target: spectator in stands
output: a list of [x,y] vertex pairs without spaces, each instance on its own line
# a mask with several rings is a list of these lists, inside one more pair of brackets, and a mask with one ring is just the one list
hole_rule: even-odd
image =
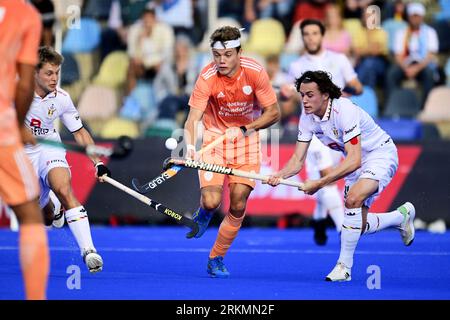
[[127,94],[131,92],[136,85],[137,79],[142,79],[151,82],[153,82],[164,62],[171,63],[173,55],[174,41],[174,36],[172,28],[165,24],[160,22],[156,19],[155,10],[147,7],[143,12],[141,20],[131,26],[128,35],[128,53],[130,57],[130,63],[127,82]]
[[169,25],[173,28],[175,35],[181,34],[182,33],[188,36],[190,36],[192,30],[194,25],[193,18],[193,5],[191,0],[154,0],[147,5],[155,9],[157,19]]
[[384,30],[371,25],[372,21],[370,15],[372,14],[366,10],[363,15],[364,33],[363,42],[361,47],[355,49],[355,53],[357,64],[356,71],[357,69],[358,76],[362,83],[375,89],[375,87],[383,82],[388,65],[388,35]]
[[325,16],[326,9],[329,4],[333,2],[329,0],[309,0],[307,1],[298,1],[294,9],[293,24],[300,21],[300,22],[306,19],[316,19],[322,21],[324,20]]
[[257,19],[257,15],[253,5],[253,0],[219,0],[219,6],[218,17],[227,17],[232,18],[239,22],[241,26],[245,28],[249,28],[252,22]]
[[294,0],[252,0],[257,11],[259,19],[272,18],[277,20],[282,23],[286,33],[287,34],[292,25],[291,24],[291,17],[293,9]]
[[37,9],[41,15],[41,17],[43,24],[42,34],[41,41],[41,45],[48,46],[53,46],[53,27],[55,20],[55,12],[53,2],[50,0],[32,0],[31,2]]
[[345,0],[344,10],[343,11],[343,15],[344,19],[360,19],[365,9],[375,1],[372,0]]
[[140,17],[147,4],[151,0],[113,0],[111,7],[107,27],[102,31],[101,40],[101,57],[102,59],[107,56],[111,52],[117,50],[127,50],[127,42],[129,27],[141,18]]
[[[193,47],[192,43],[188,37],[184,35],[180,35],[176,37],[175,45],[174,62],[167,71],[168,72],[167,76],[170,77],[170,93],[163,99],[159,105],[159,119],[169,119],[175,121],[177,114],[185,111],[185,115],[187,115],[189,98],[192,92],[198,74],[197,74],[195,66],[195,57],[193,51]],[[184,123],[186,119],[180,119],[179,124]]]
[[323,40],[323,47],[326,49],[337,52],[342,53],[348,56],[350,55],[352,40],[350,34],[344,29],[342,20],[342,16],[340,8],[336,5],[329,5],[326,10],[324,23],[326,30]]
[[400,87],[402,79],[416,79],[421,83],[422,89],[422,101],[423,103],[434,85],[434,76],[437,69],[437,56],[439,43],[436,31],[431,27],[424,23],[424,18],[426,11],[424,5],[420,3],[411,3],[407,5],[408,25],[405,29],[399,30],[396,34],[394,51],[396,64],[392,65],[387,75],[386,84],[386,92],[389,93],[394,89]]

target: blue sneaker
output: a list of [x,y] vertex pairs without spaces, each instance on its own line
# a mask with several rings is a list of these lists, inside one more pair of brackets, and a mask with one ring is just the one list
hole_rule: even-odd
[[226,268],[223,262],[223,257],[221,256],[217,256],[217,257],[208,259],[207,270],[208,274],[212,277],[221,278],[228,278],[230,274]]
[[212,213],[208,214],[205,209],[199,208],[193,215],[193,221],[197,223],[199,227],[199,231],[198,232],[194,237],[196,238],[200,238],[205,232],[212,218],[213,214]]

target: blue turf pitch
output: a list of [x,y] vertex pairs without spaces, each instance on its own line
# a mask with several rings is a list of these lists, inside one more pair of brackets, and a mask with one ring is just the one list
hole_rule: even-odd
[[[206,261],[217,232],[215,228],[209,229],[201,239],[186,240],[184,236],[188,229],[180,227],[92,227],[92,233],[97,249],[102,255],[105,263],[103,273],[89,274],[82,262],[75,242],[67,226],[61,230],[49,230],[51,254],[51,270],[48,289],[48,299],[103,299],[230,300],[253,299],[257,300],[344,299],[450,299],[450,232],[439,235],[426,232],[417,232],[415,241],[410,248],[402,244],[398,230],[390,230],[362,237],[357,248],[351,283],[325,283],[324,278],[334,265],[339,253],[339,241],[337,233],[329,228],[329,243],[323,247],[316,246],[312,239],[312,231],[308,229],[291,229],[285,230],[254,228],[242,229],[224,261],[231,274],[230,279],[211,279],[206,272]],[[0,228],[0,299],[23,299],[23,293],[20,270],[18,264],[17,234]],[[68,289],[77,285],[74,276],[74,265],[81,268],[80,288]],[[380,285],[379,289],[369,289],[367,284]],[[373,270],[379,270],[379,283],[374,280],[376,275]]]

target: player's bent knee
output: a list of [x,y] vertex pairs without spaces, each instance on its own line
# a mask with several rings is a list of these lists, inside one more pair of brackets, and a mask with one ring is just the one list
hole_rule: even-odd
[[353,194],[348,194],[348,195],[345,201],[345,207],[349,209],[358,208],[362,207],[364,200],[363,198],[357,195]]
[[69,184],[69,186],[65,186],[56,188],[53,190],[57,197],[64,202],[68,202],[69,200],[73,198],[73,194],[72,189]]
[[242,215],[245,211],[246,207],[246,202],[244,201],[237,201],[239,202],[231,203],[230,206],[230,210],[233,214],[233,215],[237,217]]
[[205,196],[203,197],[202,198],[202,207],[207,210],[209,211],[213,211],[217,209],[219,206],[221,202],[221,199],[213,196]]

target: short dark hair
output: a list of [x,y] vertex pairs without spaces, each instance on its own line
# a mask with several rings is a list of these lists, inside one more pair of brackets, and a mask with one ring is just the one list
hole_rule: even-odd
[[341,89],[332,82],[330,74],[326,72],[322,71],[306,71],[302,76],[296,79],[295,82],[296,89],[299,93],[300,89],[300,85],[303,83],[312,83],[312,82],[316,83],[321,93],[328,93],[331,99],[336,99],[340,98],[341,94]]
[[63,63],[64,59],[62,55],[57,52],[53,47],[47,46],[43,46],[38,49],[39,60],[36,69],[41,69],[45,63],[48,63],[59,66]]
[[[223,43],[230,40],[236,40],[240,38],[241,36],[240,30],[238,28],[230,26],[225,26],[215,30],[210,37],[210,46],[213,47],[214,43],[218,41],[220,42],[225,46]],[[241,48],[241,46],[237,47],[236,48],[237,52],[239,52]]]
[[322,36],[325,34],[325,30],[326,30],[324,25],[320,20],[314,19],[306,19],[302,21],[300,25],[300,29],[303,36],[304,29],[306,26],[311,25],[317,25],[320,29]]

